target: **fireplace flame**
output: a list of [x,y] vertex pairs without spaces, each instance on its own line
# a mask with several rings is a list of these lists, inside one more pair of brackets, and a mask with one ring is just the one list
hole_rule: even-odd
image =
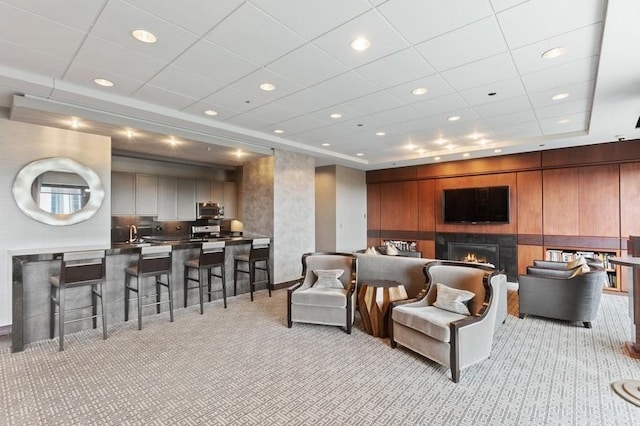
[[477,257],[475,253],[467,253],[467,254],[462,260],[462,261],[467,262],[482,263],[486,263],[486,258],[481,258]]

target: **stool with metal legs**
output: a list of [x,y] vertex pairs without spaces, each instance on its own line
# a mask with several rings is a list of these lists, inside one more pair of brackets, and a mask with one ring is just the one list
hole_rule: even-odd
[[[269,292],[269,297],[271,297],[271,281],[269,264],[270,256],[270,238],[259,238],[253,239],[250,252],[238,254],[234,256],[234,296],[236,295],[237,289],[237,273],[249,274],[249,280],[251,299],[252,302],[256,284],[265,284]],[[256,281],[256,270],[258,270],[266,272],[266,280]],[[247,265],[247,269],[242,269],[242,265]],[[263,265],[257,266],[260,261]]]
[[[199,257],[195,259],[186,260],[184,263],[184,307],[187,308],[187,302],[188,290],[199,288],[200,314],[203,314],[204,284],[203,272],[206,272],[208,289],[207,293],[209,302],[211,302],[212,288],[212,277],[220,278],[222,286],[221,290],[215,290],[213,292],[222,291],[225,309],[227,307],[226,294],[225,265],[225,241],[218,241],[214,242],[204,242],[201,246]],[[190,271],[197,270],[197,278],[190,277]],[[198,285],[189,287],[189,281],[193,281],[198,283]],[[219,275],[214,272],[214,268],[220,268],[220,273]]]
[[[54,338],[55,326],[55,306],[58,305],[59,352],[64,350],[64,324],[91,318],[93,322],[93,329],[97,328],[97,317],[102,316],[103,339],[107,339],[107,321],[106,316],[104,290],[103,286],[106,274],[105,263],[105,253],[103,249],[96,251],[71,252],[63,254],[61,266],[60,275],[50,277],[50,338]],[[65,294],[67,289],[91,285],[91,291],[92,305],[70,309],[65,309]],[[65,321],[65,312],[76,311],[92,307],[92,315],[67,321]],[[97,301],[100,297],[101,315],[97,314]]]
[[[170,321],[173,322],[173,291],[171,282],[172,264],[172,246],[168,245],[163,245],[159,246],[152,246],[142,247],[140,251],[138,263],[125,269],[125,321],[129,320],[129,312],[130,292],[132,291],[136,293],[137,304],[138,308],[138,329],[142,330],[142,308],[146,306],[156,306],[157,313],[160,313],[160,305],[164,303],[169,303]],[[143,290],[144,277],[155,277],[156,293],[144,295]],[[168,301],[162,301],[161,296],[161,286],[167,287],[168,297]],[[156,296],[156,301],[148,304],[143,304],[142,299]],[[131,286],[131,277],[136,276],[136,287]],[[160,280],[161,275],[167,275],[167,282],[165,283]]]

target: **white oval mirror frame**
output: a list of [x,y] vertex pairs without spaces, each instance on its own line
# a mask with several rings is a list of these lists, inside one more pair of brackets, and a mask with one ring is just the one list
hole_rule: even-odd
[[[18,206],[25,214],[42,223],[57,226],[66,226],[82,222],[92,217],[101,206],[105,195],[104,187],[99,177],[92,169],[73,159],[62,157],[53,157],[34,161],[23,168],[16,177],[13,187],[13,196]],[[43,173],[55,170],[62,170],[76,173],[86,181],[91,192],[88,203],[80,210],[70,214],[58,214],[50,213],[40,208],[33,199],[31,187],[34,181]]]

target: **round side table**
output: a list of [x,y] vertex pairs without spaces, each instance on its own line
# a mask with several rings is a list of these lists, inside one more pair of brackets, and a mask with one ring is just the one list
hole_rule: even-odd
[[370,280],[363,281],[358,292],[358,308],[364,329],[370,334],[376,337],[388,337],[388,315],[390,304],[394,301],[403,300],[408,298],[406,291],[403,285],[396,281],[388,280]]

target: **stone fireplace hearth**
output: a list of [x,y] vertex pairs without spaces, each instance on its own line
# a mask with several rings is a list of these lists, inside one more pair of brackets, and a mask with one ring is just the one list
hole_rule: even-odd
[[482,234],[460,233],[437,233],[435,240],[435,250],[436,258],[440,259],[455,260],[465,260],[464,258],[475,256],[475,260],[471,258],[465,259],[468,261],[476,261],[480,263],[490,263],[495,265],[499,269],[505,271],[508,281],[514,282],[517,281],[517,236],[509,234]]

